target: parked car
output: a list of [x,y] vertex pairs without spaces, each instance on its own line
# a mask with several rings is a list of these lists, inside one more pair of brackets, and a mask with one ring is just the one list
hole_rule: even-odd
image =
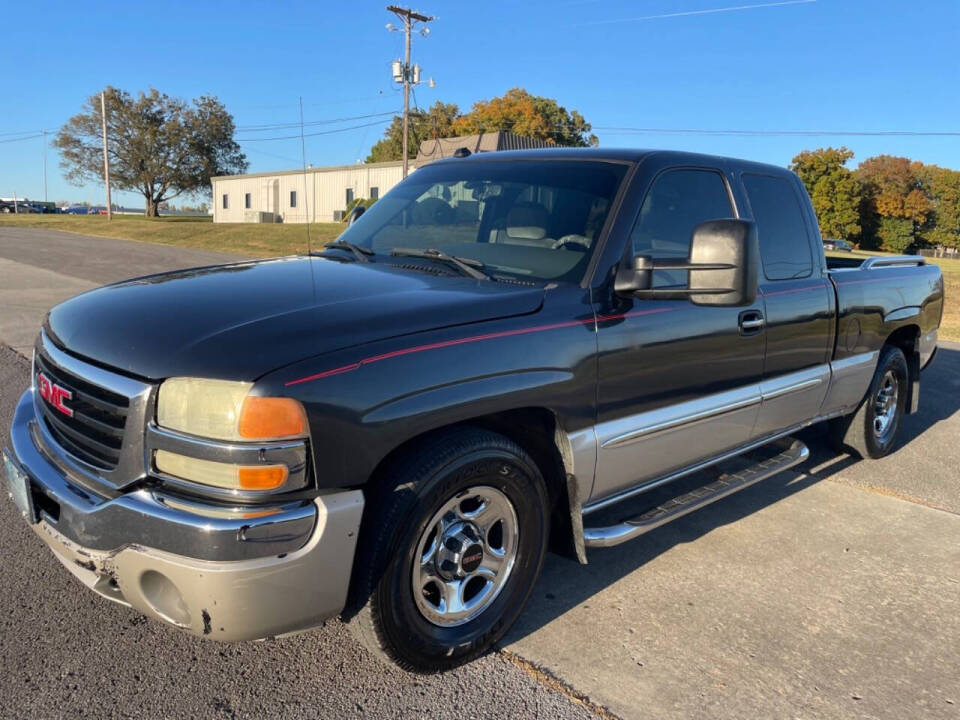
[[0,213],[11,214],[15,212],[15,208],[14,203],[0,200]]
[[[313,256],[242,262],[152,275],[85,293],[51,309],[36,341],[32,385],[18,401],[4,458],[11,493],[22,516],[72,573],[96,593],[203,637],[236,642],[305,630],[339,613],[372,652],[416,671],[442,671],[479,656],[506,634],[531,595],[549,545],[586,563],[588,549],[617,545],[804,461],[809,453],[795,431],[825,421],[835,446],[875,459],[894,449],[906,414],[918,409],[920,372],[934,357],[945,294],[940,269],[916,256],[825,260],[812,206],[798,177],[780,167],[676,152],[555,149],[448,158],[418,169],[352,223],[338,239]],[[622,502],[740,455],[743,465],[637,515],[612,513]]]
[[854,247],[842,239],[823,239],[823,249],[829,251],[852,252]]

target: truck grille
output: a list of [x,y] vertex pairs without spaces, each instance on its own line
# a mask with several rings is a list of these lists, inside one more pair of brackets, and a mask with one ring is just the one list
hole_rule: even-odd
[[40,351],[35,356],[35,382],[37,387],[41,384],[38,379],[41,373],[53,383],[70,392],[70,397],[66,402],[72,415],[63,412],[45,399],[40,399],[38,403],[45,426],[54,440],[65,450],[78,459],[98,469],[108,471],[116,468],[120,460],[125,429],[130,407],[130,399],[93,384],[59,366]]

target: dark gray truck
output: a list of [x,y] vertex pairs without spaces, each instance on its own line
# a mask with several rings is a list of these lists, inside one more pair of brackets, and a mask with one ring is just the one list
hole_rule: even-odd
[[[88,292],[51,309],[35,344],[32,386],[19,401],[4,458],[10,492],[24,518],[78,580],[105,597],[186,630],[217,640],[246,640],[302,631],[340,613],[369,647],[414,670],[435,672],[474,658],[500,639],[523,609],[549,546],[587,562],[587,549],[619,544],[803,461],[808,453],[795,431],[825,421],[837,447],[878,458],[893,450],[902,418],[919,404],[921,370],[935,354],[943,303],[941,272],[918,257],[826,260],[811,204],[798,178],[779,167],[685,153],[620,150],[541,150],[452,158],[419,169],[359,217],[337,241],[317,254],[194,269],[139,278]],[[676,488],[673,498],[636,512],[621,503],[653,489]],[[738,472],[718,473],[691,490],[690,477],[735,456],[750,458]]]

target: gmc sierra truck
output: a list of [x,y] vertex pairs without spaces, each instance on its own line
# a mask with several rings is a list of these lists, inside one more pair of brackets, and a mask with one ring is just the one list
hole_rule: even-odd
[[[4,458],[10,493],[26,522],[80,581],[104,597],[196,634],[229,642],[298,633],[340,614],[368,647],[412,671],[441,671],[478,656],[504,635],[529,599],[549,546],[586,562],[587,550],[620,544],[804,461],[809,451],[793,434],[821,421],[838,447],[874,459],[892,452],[904,414],[917,409],[921,370],[935,354],[944,298],[941,272],[918,256],[826,259],[813,210],[800,180],[785,169],[726,158],[658,151],[555,149],[454,157],[420,168],[352,222],[338,239],[316,254],[192,269],[132,279],[82,294],[50,310],[35,344],[31,386],[18,402]],[[673,496],[639,512],[630,500],[655,488]],[[734,458],[739,470],[718,470]]]

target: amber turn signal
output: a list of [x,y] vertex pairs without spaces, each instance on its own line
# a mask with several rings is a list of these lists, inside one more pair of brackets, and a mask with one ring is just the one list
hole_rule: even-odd
[[282,465],[273,465],[275,466],[253,467],[245,466],[238,469],[238,480],[239,488],[243,490],[270,490],[278,488],[286,482],[288,471],[287,467]]
[[243,439],[262,440],[301,436],[305,434],[306,422],[304,410],[300,403],[290,398],[247,396],[243,402],[239,423],[239,434]]

